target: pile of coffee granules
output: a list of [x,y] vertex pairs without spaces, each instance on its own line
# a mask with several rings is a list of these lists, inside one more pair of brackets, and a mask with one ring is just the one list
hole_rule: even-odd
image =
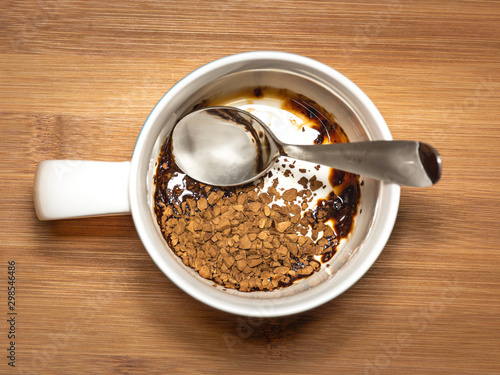
[[[163,234],[169,246],[182,260],[185,265],[193,268],[203,277],[225,287],[246,291],[268,291],[291,285],[295,280],[309,276],[321,268],[321,264],[332,257],[340,240],[349,234],[359,201],[359,178],[355,175],[331,170],[330,185],[337,186],[337,194],[331,192],[326,199],[320,200],[313,210],[309,208],[315,197],[315,190],[327,188],[316,176],[309,178],[302,177],[298,182],[301,188],[285,189],[279,186],[279,180],[270,173],[257,184],[226,188],[210,186],[194,181],[179,170],[172,158],[170,140],[166,140],[160,156],[156,176],[155,213]],[[288,164],[284,175],[291,174],[295,164],[285,159]]]

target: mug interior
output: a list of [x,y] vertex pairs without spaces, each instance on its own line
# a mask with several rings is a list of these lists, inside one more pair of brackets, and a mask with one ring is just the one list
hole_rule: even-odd
[[388,239],[394,223],[399,203],[399,187],[362,177],[361,197],[351,234],[337,247],[337,253],[312,276],[297,281],[288,287],[271,291],[244,292],[225,288],[201,277],[192,269],[184,265],[181,260],[168,246],[162,235],[153,210],[155,185],[154,178],[161,147],[178,120],[205,101],[220,98],[230,98],[233,94],[252,87],[269,87],[288,90],[301,94],[314,101],[333,115],[351,141],[391,139],[390,133],[381,115],[368,98],[351,82],[334,70],[313,60],[294,55],[274,52],[254,52],[231,56],[215,61],[190,74],[176,85],[162,98],[145,123],[138,140],[132,161],[130,193],[133,218],[142,241],[155,262],[168,277],[186,292],[213,307],[241,315],[264,317],[286,315],[306,310],[327,301],[343,292],[361,277],[376,259]]

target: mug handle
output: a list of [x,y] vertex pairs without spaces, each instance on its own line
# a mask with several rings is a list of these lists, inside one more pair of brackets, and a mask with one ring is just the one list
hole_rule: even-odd
[[129,188],[130,162],[112,162],[69,160],[47,160],[41,162],[37,167],[34,188],[34,201],[36,213],[40,220],[51,220],[130,213]]

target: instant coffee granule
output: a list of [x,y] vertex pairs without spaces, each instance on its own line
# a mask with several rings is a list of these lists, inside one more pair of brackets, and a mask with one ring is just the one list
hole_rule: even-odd
[[[320,201],[314,209],[309,209],[311,201],[315,198],[314,190],[327,187],[314,176],[310,178],[303,177],[298,181],[301,189],[280,189],[278,177],[273,179],[271,172],[257,184],[228,188],[213,187],[194,181],[180,171],[169,156],[169,142],[164,148],[157,175],[157,188],[155,198],[157,219],[168,245],[182,260],[185,265],[194,269],[203,277],[225,287],[246,291],[268,291],[289,285],[299,278],[310,276],[321,267],[321,260],[326,261],[332,257],[341,238],[347,236],[357,209],[359,186],[355,175],[344,174],[342,181],[342,194],[338,196],[332,192],[327,199]],[[273,183],[265,189],[264,179]],[[284,174],[292,173],[289,163]],[[328,222],[333,220],[335,231]]]

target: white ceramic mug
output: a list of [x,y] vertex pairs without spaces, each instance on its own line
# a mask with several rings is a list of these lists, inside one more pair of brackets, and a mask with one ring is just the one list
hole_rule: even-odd
[[372,265],[383,249],[391,233],[398,211],[400,192],[400,186],[364,178],[361,193],[360,210],[348,239],[339,246],[337,253],[319,272],[288,287],[268,292],[242,292],[217,286],[200,276],[192,269],[185,266],[168,246],[162,235],[153,210],[154,176],[161,146],[177,121],[204,99],[238,88],[264,86],[289,89],[310,98],[335,116],[351,141],[392,139],[389,129],[376,107],[356,85],[337,71],[317,61],[297,55],[279,52],[259,51],[228,56],[212,62],[196,70],[181,80],[166,93],[149,115],[139,135],[131,161],[111,162],[58,160],[42,161],[38,167],[35,180],[35,206],[38,217],[42,220],[117,214],[132,214],[137,231],[145,247],[156,264],[173,282],[190,295],[211,306],[235,314],[260,317],[282,316],[301,312],[313,308],[334,298],[352,286]]

